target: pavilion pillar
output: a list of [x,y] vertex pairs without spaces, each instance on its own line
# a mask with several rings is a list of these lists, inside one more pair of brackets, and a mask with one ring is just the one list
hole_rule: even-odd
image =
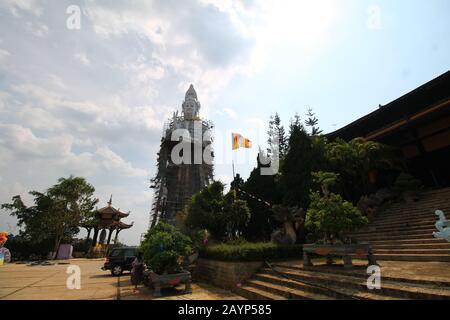
[[111,237],[114,230],[115,229],[111,228],[109,229],[109,233],[107,241],[107,245],[111,244],[110,243]]
[[98,233],[99,230],[96,226],[94,229],[94,233],[91,247],[95,247],[97,245],[97,241]]
[[85,242],[85,251],[87,252],[89,249],[89,240],[92,229],[91,227],[87,228],[86,228],[88,232]]
[[117,227],[115,237],[114,244],[117,244],[118,239],[118,235],[120,231],[119,227],[118,229]]

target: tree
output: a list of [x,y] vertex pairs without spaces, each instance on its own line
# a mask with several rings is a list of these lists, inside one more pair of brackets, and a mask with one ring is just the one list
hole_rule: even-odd
[[281,123],[281,120],[277,112],[275,115],[270,117],[268,133],[268,143],[269,147],[267,151],[269,157],[277,156],[281,159],[283,159],[287,151],[287,139],[284,127]]
[[339,139],[326,145],[326,157],[329,163],[329,169],[340,174],[341,178],[341,186],[343,195],[354,202],[358,201],[360,196],[374,191],[375,185],[370,179],[370,175],[373,171],[390,167],[392,166],[394,159],[390,153],[388,148],[382,144],[371,141],[367,141],[363,138],[355,138],[349,142]]
[[227,238],[235,238],[240,236],[245,226],[247,225],[250,218],[250,212],[245,201],[237,199],[236,190],[231,190],[225,195],[223,194],[224,186],[220,181],[215,181],[209,186],[193,196],[186,208],[186,214],[185,223],[188,228],[200,230],[207,230],[213,238],[220,240]]
[[30,241],[43,242],[47,239],[53,239],[53,252],[57,251],[62,240],[71,241],[74,235],[78,233],[80,222],[90,218],[94,210],[94,206],[98,203],[98,199],[92,198],[95,190],[84,178],[71,176],[68,178],[60,178],[56,184],[43,193],[35,191],[29,192],[34,198],[34,206],[28,207],[24,204],[20,196],[14,196],[11,203],[2,205],[1,208],[12,211],[11,215],[17,217],[19,226],[23,228],[20,235]]
[[319,120],[315,117],[315,114],[311,108],[308,108],[308,111],[306,115],[308,118],[309,119],[305,120],[305,124],[306,126],[311,128],[310,135],[313,136],[320,135],[322,132],[323,131],[318,128],[320,127],[317,127],[318,123]]
[[144,260],[151,270],[158,274],[168,273],[168,274],[180,272],[182,268],[180,258],[186,257],[188,255],[192,252],[192,242],[190,238],[183,234],[172,225],[161,222],[147,232],[140,246],[144,254]]
[[313,174],[317,183],[321,183],[322,194],[319,192],[311,192],[310,196],[311,202],[306,214],[306,220],[305,225],[308,230],[317,237],[321,237],[324,241],[344,240],[345,234],[354,231],[368,223],[367,218],[351,203],[342,199],[341,195],[329,192],[329,188],[337,182],[338,175],[331,172],[318,172]]
[[298,115],[295,115],[294,119],[291,122],[288,149],[281,172],[281,182],[284,195],[283,203],[288,206],[298,206],[302,208],[307,208],[309,203],[309,192],[312,180],[311,175],[314,160],[313,155],[313,147],[312,142],[305,130]]
[[236,190],[231,190],[225,197],[226,206],[225,207],[226,225],[228,237],[232,239],[236,239],[240,237],[244,229],[248,225],[250,218],[250,211],[245,200],[241,200],[237,198]]
[[281,203],[282,195],[278,182],[279,174],[275,175],[261,175],[260,171],[262,167],[270,166],[267,164],[263,164],[258,155],[257,160],[257,167],[252,170],[248,179],[241,188],[244,192],[238,194],[240,197],[246,200],[251,213],[250,220],[243,233],[244,237],[248,240],[257,241],[265,241],[270,240],[270,236],[277,224],[272,217],[271,210],[267,204],[277,204]]

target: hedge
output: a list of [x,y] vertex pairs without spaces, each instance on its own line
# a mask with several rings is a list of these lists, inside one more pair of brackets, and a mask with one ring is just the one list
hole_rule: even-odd
[[201,258],[224,261],[246,261],[244,262],[252,261],[277,260],[281,259],[298,258],[302,258],[302,245],[279,245],[269,242],[260,242],[256,243],[230,244],[217,244],[199,248],[199,253]]

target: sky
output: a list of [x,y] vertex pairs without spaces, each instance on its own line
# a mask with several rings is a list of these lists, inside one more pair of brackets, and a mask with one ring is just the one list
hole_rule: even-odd
[[[181,105],[189,85],[193,83],[201,104],[200,116],[214,122],[215,178],[229,184],[232,178],[231,159],[235,161],[236,172],[247,178],[255,164],[258,146],[266,147],[266,133],[270,115],[278,111],[285,127],[297,112],[304,120],[308,107],[313,109],[324,132],[331,132],[384,105],[449,70],[450,64],[450,2],[446,0],[371,0],[266,0],[234,1],[230,0],[98,1],[91,0],[77,1],[1,0],[0,5],[0,203],[9,202],[14,195],[20,194],[28,205],[33,204],[28,190],[43,191],[57,182],[58,177],[82,176],[95,186],[100,208],[113,196],[113,206],[131,214],[124,222],[134,221],[134,227],[119,234],[119,240],[127,244],[138,244],[141,234],[147,230],[152,197],[149,180],[156,172],[156,158],[164,123]],[[253,140],[253,149],[231,152],[231,132],[237,132]],[[0,212],[0,230],[18,233],[16,221],[5,212]]]

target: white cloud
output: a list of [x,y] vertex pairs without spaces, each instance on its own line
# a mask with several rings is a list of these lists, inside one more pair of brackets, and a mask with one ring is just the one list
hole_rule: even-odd
[[18,17],[20,16],[19,11],[24,12],[30,13],[36,16],[40,16],[44,10],[40,7],[39,7],[36,0],[3,0],[1,5],[6,8],[10,10],[10,11],[14,16]]
[[90,65],[90,61],[87,57],[86,54],[82,53],[76,53],[74,56],[74,58],[83,64],[83,65],[88,66]]
[[6,50],[0,48],[0,60],[1,60],[9,56],[10,56],[10,52],[9,52]]
[[37,138],[30,129],[14,124],[0,124],[0,145],[12,152],[17,156],[28,157],[37,157],[52,158],[63,157],[69,154],[72,146],[72,139],[69,135],[61,136],[57,136],[49,138]]
[[229,108],[223,108],[223,111],[227,114],[229,118],[234,119],[238,118],[237,117],[237,114],[233,109]]
[[122,158],[107,147],[102,147],[97,149],[95,155],[99,160],[104,168],[108,171],[118,173],[116,174],[122,175],[128,177],[144,177],[148,176],[148,172],[144,169],[134,168],[131,163],[127,162]]
[[47,35],[49,30],[48,26],[44,24],[40,23],[34,23],[28,22],[27,24],[27,28],[31,33],[37,37],[43,37]]

